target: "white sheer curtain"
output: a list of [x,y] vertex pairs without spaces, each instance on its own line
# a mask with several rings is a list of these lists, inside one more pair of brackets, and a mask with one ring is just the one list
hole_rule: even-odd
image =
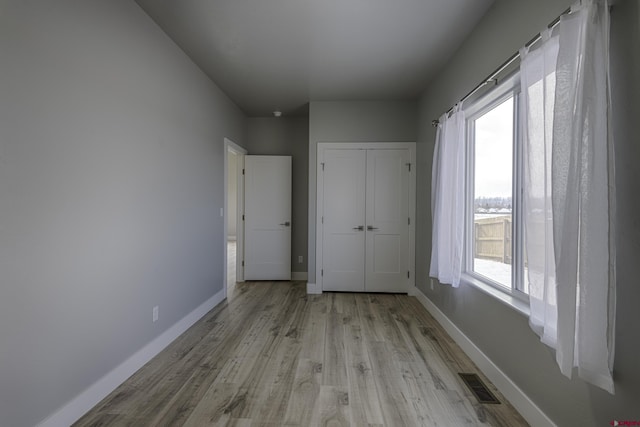
[[613,197],[614,193],[612,140],[609,125],[610,108],[608,79],[609,15],[607,1],[599,2],[592,0],[583,2],[583,6],[562,20],[559,27],[560,45],[557,67],[552,179],[553,184],[554,232],[558,293],[558,335],[557,360],[563,373],[569,376],[573,367],[577,365],[579,376],[613,393],[612,377],[615,300],[615,261]]
[[523,136],[525,163],[525,231],[531,311],[530,324],[545,343],[556,349],[556,358],[562,373],[570,378],[574,367],[578,367],[578,375],[587,381],[613,393],[612,371],[614,350],[615,274],[613,146],[609,124],[610,111],[608,71],[608,50],[609,18],[607,1],[585,0],[570,13],[562,17],[555,34],[543,33],[541,45],[530,52],[523,50],[521,67]]
[[441,283],[450,284],[455,287],[459,286],[462,264],[464,241],[464,198],[465,160],[465,116],[460,104],[454,107],[453,112],[449,118],[446,113],[440,117],[436,135],[432,174],[432,247],[430,271],[430,276],[438,279]]
[[557,336],[557,312],[555,259],[554,250],[552,196],[551,180],[553,119],[556,82],[556,67],[559,45],[559,37],[546,30],[541,33],[541,41],[535,51],[524,48],[520,50],[521,63],[520,67],[521,89],[521,120],[523,132],[523,149],[524,204],[525,208],[524,223],[530,305],[530,325],[547,345],[556,348]]

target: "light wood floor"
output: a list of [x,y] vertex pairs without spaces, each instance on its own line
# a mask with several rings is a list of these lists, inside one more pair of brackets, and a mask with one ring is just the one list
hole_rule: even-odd
[[237,283],[233,299],[219,305],[75,424],[79,426],[357,426],[465,426],[470,425],[521,426],[527,424],[485,378],[480,376],[503,403],[498,405],[479,404],[459,378],[457,372],[480,372],[415,298],[404,295],[331,293],[307,296],[304,283],[277,282]]

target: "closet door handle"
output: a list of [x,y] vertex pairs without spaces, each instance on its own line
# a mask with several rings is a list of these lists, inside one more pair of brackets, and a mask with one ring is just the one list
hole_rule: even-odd
[[367,228],[368,231],[377,230],[378,228],[379,227],[374,227],[370,225],[368,225]]
[[353,230],[362,231],[364,230],[364,226],[363,225],[359,225],[361,226],[353,227]]
[[290,222],[288,221],[287,221],[283,223],[278,224],[282,226],[288,227],[290,226]]

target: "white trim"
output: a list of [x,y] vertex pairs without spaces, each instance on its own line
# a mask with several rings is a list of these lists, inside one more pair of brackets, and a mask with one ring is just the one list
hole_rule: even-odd
[[[512,244],[513,267],[511,284],[508,291],[502,291],[503,287],[489,278],[483,279],[480,274],[475,273],[473,269],[474,210],[474,196],[473,191],[467,191],[465,196],[466,200],[464,227],[463,276],[466,276],[466,282],[477,287],[487,294],[495,296],[528,316],[528,296],[519,289],[524,285],[523,250],[524,232],[522,227],[522,187],[523,177],[521,143],[521,129],[519,105],[520,95],[520,72],[516,70],[499,83],[497,87],[489,89],[464,109],[466,117],[466,170],[465,183],[467,189],[473,189],[475,185],[475,121],[509,99],[513,99],[512,166]],[[505,292],[505,296],[500,296],[487,288],[494,286],[498,292]],[[515,303],[509,302],[518,298],[522,299],[522,303]]]
[[417,193],[416,188],[417,166],[418,165],[416,143],[410,143],[409,148],[410,163],[409,174],[409,207],[408,211],[409,217],[409,230],[408,234],[409,244],[409,270],[410,272],[407,286],[409,290],[415,287],[416,283],[415,279],[416,275],[415,262],[415,252],[416,246],[415,242],[416,238],[416,203]]
[[475,345],[442,311],[418,289],[414,287],[410,292],[410,295],[415,296],[427,310],[480,369],[498,389],[520,413],[531,426],[541,426],[556,427],[556,425],[516,384]]
[[308,273],[306,272],[291,272],[291,280],[294,281],[307,281],[308,279]]
[[524,301],[524,300],[511,294],[486,283],[485,282],[466,273],[463,273],[461,277],[461,283],[463,283],[476,288],[484,293],[493,297],[502,303],[512,308],[521,314],[528,318],[530,314],[530,309],[528,301]]
[[[223,214],[222,218],[223,222],[223,272],[224,296],[226,299],[227,293],[227,278],[228,274],[227,269],[227,241],[234,240],[237,242],[236,251],[236,282],[244,282],[244,271],[242,264],[244,257],[244,221],[241,219],[244,212],[244,182],[242,172],[244,168],[244,156],[247,155],[247,150],[225,137],[224,140],[223,181],[224,191]],[[228,223],[227,219],[228,209],[228,173],[229,169],[228,160],[228,154],[229,150],[238,156],[236,172],[237,176],[237,183],[236,236],[231,240],[228,232]]]
[[307,294],[322,294],[322,287],[314,283],[311,283],[307,282]]
[[97,404],[160,352],[212,309],[225,299],[224,288],[180,320],[163,333],[127,359],[55,412],[39,423],[37,427],[58,427],[71,425]]

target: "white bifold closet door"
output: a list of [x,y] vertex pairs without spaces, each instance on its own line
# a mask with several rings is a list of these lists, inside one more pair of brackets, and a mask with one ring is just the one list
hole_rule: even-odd
[[405,149],[326,149],[324,153],[322,222],[323,230],[322,257],[322,289],[328,291],[385,292],[407,292],[407,276],[409,269],[409,151]]

